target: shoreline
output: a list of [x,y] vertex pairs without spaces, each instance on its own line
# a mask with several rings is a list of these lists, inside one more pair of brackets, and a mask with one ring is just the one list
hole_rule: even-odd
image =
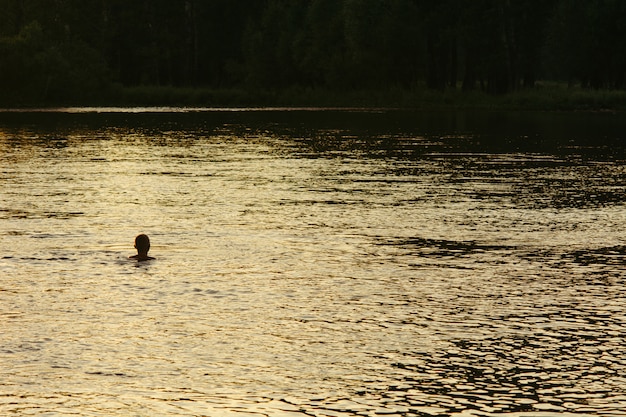
[[502,95],[492,95],[478,91],[463,91],[451,89],[440,91],[421,89],[360,90],[340,92],[317,89],[291,88],[281,90],[192,88],[155,86],[121,87],[112,88],[90,99],[78,100],[68,100],[63,102],[45,101],[38,103],[0,103],[0,111],[49,111],[53,109],[64,109],[68,111],[83,112],[87,109],[103,112],[113,109],[141,108],[162,111],[212,111],[253,111],[274,109],[287,111],[306,110],[356,110],[360,111],[375,110],[402,110],[447,111],[458,110],[547,111],[626,112],[626,90],[591,90],[554,83],[544,83],[532,89],[521,90]]

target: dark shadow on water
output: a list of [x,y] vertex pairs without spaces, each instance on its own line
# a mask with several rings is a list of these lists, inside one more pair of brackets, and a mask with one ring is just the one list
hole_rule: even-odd
[[607,247],[590,250],[581,250],[563,255],[563,258],[582,265],[608,265],[617,266],[619,265],[626,266],[626,246],[622,245],[617,246]]
[[516,151],[523,152],[543,152],[561,149],[567,153],[599,155],[624,156],[623,142],[626,120],[619,114],[551,112],[446,111],[427,111],[368,109],[303,109],[299,110],[265,109],[234,111],[230,109],[208,109],[197,111],[138,111],[120,109],[112,112],[31,112],[0,111],[0,127],[11,130],[17,129],[48,133],[48,137],[54,142],[65,136],[57,133],[119,128],[123,130],[131,128],[139,132],[210,131],[225,131],[245,135],[266,133],[270,135],[300,138],[314,149],[340,148],[353,137],[362,140],[364,145],[384,149],[398,137],[417,137],[442,138],[456,148],[454,138],[463,138],[458,144],[468,151],[491,149],[495,153]]
[[434,258],[464,256],[481,253],[495,251],[513,251],[517,247],[504,245],[488,245],[479,243],[475,241],[459,241],[435,239],[423,238],[415,237],[417,238],[378,238],[377,244],[383,246],[388,246],[398,248],[410,254],[417,255],[424,257],[436,257]]

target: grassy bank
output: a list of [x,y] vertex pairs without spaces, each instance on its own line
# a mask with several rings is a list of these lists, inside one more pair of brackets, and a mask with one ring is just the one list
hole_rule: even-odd
[[[401,89],[357,91],[345,91],[341,92],[317,89],[291,88],[280,90],[248,89],[239,88],[233,89],[184,88],[156,86],[123,87],[117,86],[88,100],[75,101],[30,103],[26,107],[89,106],[171,106],[194,107],[362,107],[405,108],[441,110],[459,109],[565,111],[626,111],[626,91],[592,90],[573,87],[558,83],[542,83],[533,89],[523,90],[503,95],[492,95],[477,91],[466,92],[450,89],[442,92],[424,89],[405,90]],[[13,107],[9,102],[3,107]]]
[[514,92],[504,95],[491,95],[478,91],[466,92],[451,89],[443,92],[421,89],[411,91],[398,89],[394,90],[351,91],[341,92],[314,89],[292,88],[283,90],[241,89],[219,89],[156,87],[144,87],[118,88],[110,92],[100,105],[139,106],[181,106],[204,107],[258,107],[275,106],[298,107],[379,107],[430,109],[483,109],[565,111],[583,110],[590,111],[607,110],[626,111],[626,91],[592,90],[555,83],[539,84],[536,88]]

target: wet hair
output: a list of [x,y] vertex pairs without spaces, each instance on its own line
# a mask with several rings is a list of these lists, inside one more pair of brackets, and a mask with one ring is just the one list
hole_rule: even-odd
[[142,252],[146,253],[149,251],[150,247],[150,241],[148,236],[144,234],[139,234],[135,239],[135,248],[139,251],[137,252]]

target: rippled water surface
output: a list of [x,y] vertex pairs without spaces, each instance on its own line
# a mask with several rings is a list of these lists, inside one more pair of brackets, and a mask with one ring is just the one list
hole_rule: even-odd
[[[619,114],[451,113],[379,111],[296,110],[67,109],[56,111],[0,112],[0,415],[172,416],[315,416],[626,415],[626,210],[626,118]],[[139,263],[128,260],[137,233],[151,236],[153,261]]]

